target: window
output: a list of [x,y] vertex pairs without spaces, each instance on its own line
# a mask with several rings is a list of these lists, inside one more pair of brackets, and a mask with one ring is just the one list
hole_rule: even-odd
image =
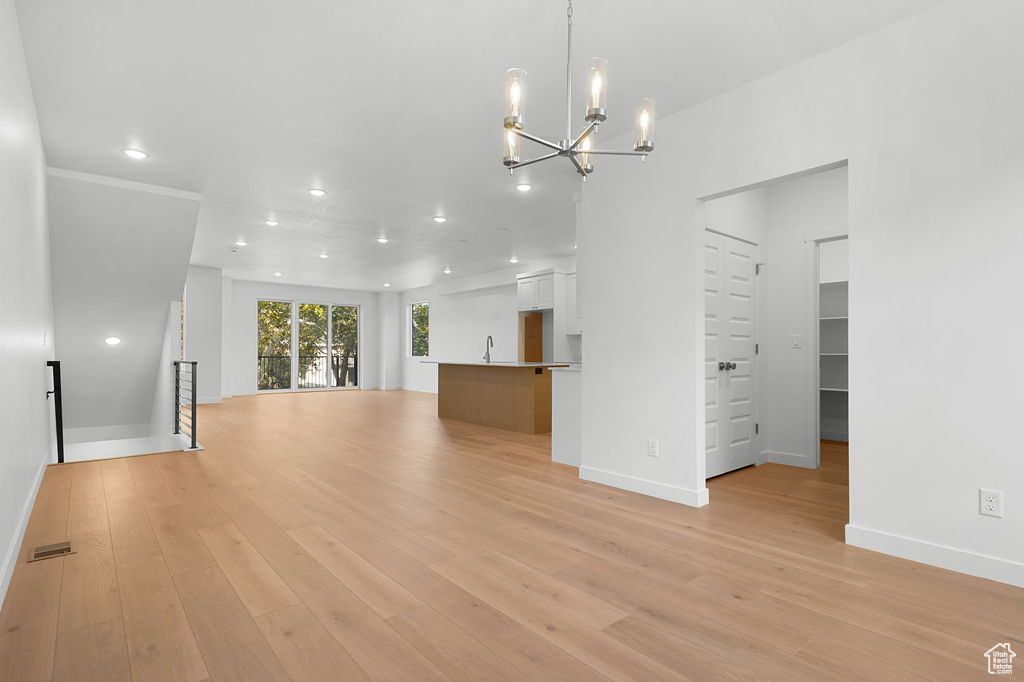
[[358,387],[358,355],[359,307],[282,301],[258,301],[257,337],[258,341],[257,389],[264,390],[311,389]]
[[258,301],[257,335],[258,351],[257,386],[258,390],[272,390],[291,388],[292,302]]
[[420,302],[414,303],[410,306],[411,331],[410,340],[411,355],[414,357],[429,357],[429,302]]

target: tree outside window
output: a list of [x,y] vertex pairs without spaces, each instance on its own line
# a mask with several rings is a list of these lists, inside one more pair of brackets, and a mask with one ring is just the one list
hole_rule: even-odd
[[411,344],[412,356],[417,357],[429,357],[429,302],[411,304]]

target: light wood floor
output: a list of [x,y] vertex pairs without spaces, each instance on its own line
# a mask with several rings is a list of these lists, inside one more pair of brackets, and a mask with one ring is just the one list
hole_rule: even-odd
[[437,420],[433,395],[351,391],[241,397],[200,409],[200,433],[207,450],[49,467],[21,549],[70,538],[78,554],[18,566],[0,616],[0,680],[306,680],[517,679],[552,680],[772,679],[987,679],[983,653],[998,642],[1012,642],[1024,656],[1024,591],[846,546],[841,541],[847,510],[846,449],[827,445],[817,472],[772,465],[737,472],[710,481],[712,505],[698,510],[580,481],[574,469],[549,462],[550,439]]

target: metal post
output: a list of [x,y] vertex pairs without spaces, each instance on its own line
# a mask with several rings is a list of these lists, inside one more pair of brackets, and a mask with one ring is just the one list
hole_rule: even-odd
[[197,361],[191,361],[192,368],[191,373],[191,426],[190,430],[191,438],[191,449],[197,449],[196,435],[197,415],[196,403],[197,387],[196,375],[197,369]]
[[571,92],[572,80],[571,76],[572,60],[572,4],[570,0],[568,4],[567,13],[567,69],[566,102],[566,125],[565,140],[572,140],[571,127]]
[[173,363],[175,371],[175,387],[174,410],[174,434],[180,434],[180,363],[176,361]]
[[60,361],[47,361],[46,365],[52,368],[53,378],[53,392],[55,400],[55,425],[58,463],[64,463],[64,448],[61,380]]

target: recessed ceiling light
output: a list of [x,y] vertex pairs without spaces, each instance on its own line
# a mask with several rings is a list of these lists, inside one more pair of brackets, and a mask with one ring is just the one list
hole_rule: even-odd
[[432,218],[435,223],[444,223],[447,221],[447,217],[442,215],[436,215]]
[[573,248],[575,249],[578,249],[578,245],[576,244],[575,243]]
[[389,281],[385,281],[383,285],[386,289],[387,288],[391,286],[391,284]]
[[148,158],[149,154],[143,151],[136,149],[132,148],[128,148],[123,150],[123,154],[128,157],[134,160],[140,160]]
[[243,247],[247,245],[247,241],[246,243],[245,241],[240,239],[241,240],[239,240],[235,242],[236,246]]
[[277,277],[281,277],[284,275],[280,272],[275,272],[274,271],[273,276]]
[[388,243],[389,239],[385,236],[379,236],[376,241],[381,244],[385,244]]
[[114,336],[109,336],[104,339],[104,342],[108,345],[115,346],[120,344],[122,340],[118,337]]
[[515,189],[521,192],[527,192],[532,190],[533,186],[528,183],[519,183],[515,185]]
[[519,259],[515,256],[513,255],[509,260],[510,263],[518,263]]
[[322,189],[318,188],[313,188],[308,190],[309,194],[315,197],[322,197],[326,195],[326,191]]
[[272,219],[268,219],[264,221],[267,226],[269,226],[274,227],[279,225],[279,221]]
[[451,274],[452,272],[451,268],[446,266],[446,267],[443,271],[444,274]]
[[326,259],[330,256],[326,253],[322,253],[318,256],[322,259]]

